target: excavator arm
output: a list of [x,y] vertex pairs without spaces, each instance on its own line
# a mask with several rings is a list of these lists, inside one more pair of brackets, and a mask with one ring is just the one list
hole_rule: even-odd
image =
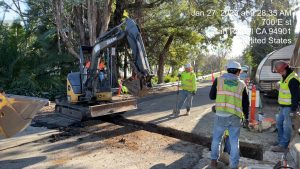
[[[126,38],[130,48],[132,51],[131,59],[131,64],[130,64],[136,75],[136,79],[127,80],[124,84],[126,85],[131,93],[135,95],[139,95],[141,90],[148,88],[146,87],[151,87],[151,79],[153,76],[149,64],[147,56],[143,42],[141,36],[140,30],[137,24],[130,18],[126,18],[124,22],[112,29],[98,38],[96,43],[92,49],[90,74],[93,75],[86,81],[91,82],[86,85],[87,90],[85,96],[90,98],[94,96],[96,92],[96,87],[99,82],[92,79],[97,79],[97,71],[98,59],[100,52],[106,50],[106,49],[115,45],[122,40]],[[125,25],[125,29],[123,28]]]

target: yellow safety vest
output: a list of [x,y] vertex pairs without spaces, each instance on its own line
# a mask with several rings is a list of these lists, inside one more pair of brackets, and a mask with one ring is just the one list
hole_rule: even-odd
[[122,84],[121,80],[119,78],[118,81],[119,86],[122,85],[121,89],[122,91],[122,93],[127,94],[128,92],[128,88]]
[[190,92],[195,92],[196,90],[196,76],[194,72],[188,72],[184,71],[184,73],[183,71],[180,77],[181,77],[181,85],[182,89]]
[[216,106],[216,110],[219,111],[227,112],[231,114],[235,115],[241,118],[244,118],[242,108],[242,100],[243,92],[246,86],[244,82],[240,80],[236,80],[226,79],[219,77],[217,83],[217,89]]
[[293,104],[291,102],[291,95],[290,90],[288,84],[289,86],[289,81],[294,78],[298,80],[299,81],[298,75],[294,72],[292,72],[283,82],[283,79],[281,79],[279,83],[280,85],[278,100],[278,103],[281,105],[289,105]]

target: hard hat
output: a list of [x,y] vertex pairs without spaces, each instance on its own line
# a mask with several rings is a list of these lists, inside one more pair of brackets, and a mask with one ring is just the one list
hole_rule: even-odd
[[184,67],[187,68],[191,68],[191,64],[189,63],[187,63],[187,65],[186,63]]
[[226,65],[227,69],[233,68],[236,69],[241,69],[241,64],[238,62],[230,60],[229,62],[228,60],[227,67]]
[[287,64],[285,61],[279,60],[281,61],[277,61],[275,64],[275,68],[276,72],[281,73],[279,72],[283,72],[288,66],[288,62]]

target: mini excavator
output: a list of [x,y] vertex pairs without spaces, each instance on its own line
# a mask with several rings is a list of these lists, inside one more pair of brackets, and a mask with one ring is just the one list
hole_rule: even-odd
[[[87,117],[94,117],[131,110],[136,109],[137,105],[135,96],[142,96],[151,86],[151,78],[153,77],[147,57],[144,45],[141,36],[140,30],[137,24],[130,18],[126,18],[124,22],[108,31],[98,38],[94,46],[81,46],[80,51],[80,72],[73,72],[68,74],[67,79],[67,99],[58,99],[56,103],[56,111],[76,119],[83,119]],[[116,76],[116,72],[113,68],[115,65],[115,50],[114,46],[118,43],[122,42],[126,39],[131,50],[130,64],[135,76],[122,83],[128,88],[131,95],[124,95],[114,96],[112,90],[114,85],[113,81]]]
[[[94,46],[80,46],[79,72],[72,72],[67,75],[67,97],[56,99],[56,105],[55,110],[61,115],[80,121],[85,118],[100,116],[132,110],[137,108],[137,96],[143,96],[151,87],[151,78],[153,77],[147,57],[144,45],[141,36],[140,30],[137,24],[131,18],[127,18],[124,22],[98,37]],[[35,115],[44,105],[48,103],[48,100],[38,98],[5,94],[0,92],[0,137],[10,137],[21,131],[28,126]],[[125,80],[123,83],[128,89],[131,94],[115,95],[113,90],[116,73],[113,68],[116,65],[115,44],[125,41],[126,39],[131,50],[130,63],[134,77]]]

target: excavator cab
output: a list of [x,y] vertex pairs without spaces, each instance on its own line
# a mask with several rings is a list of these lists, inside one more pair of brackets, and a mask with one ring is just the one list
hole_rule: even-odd
[[[92,51],[93,47],[87,46],[81,46],[80,51],[80,72],[72,72],[68,74],[67,79],[67,101],[74,104],[78,103],[85,102],[93,103],[99,101],[112,101],[111,78],[111,67],[107,64],[109,61],[106,53],[100,53],[96,60],[97,66],[96,71],[92,71],[91,65],[92,65],[91,59]],[[91,96],[90,91],[95,90],[95,94]],[[91,86],[95,86],[94,88]],[[97,81],[97,83],[94,82]]]

